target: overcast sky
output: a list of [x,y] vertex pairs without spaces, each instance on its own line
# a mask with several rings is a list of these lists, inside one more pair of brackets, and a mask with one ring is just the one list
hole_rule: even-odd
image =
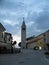
[[27,37],[34,36],[32,35],[37,35],[49,29],[49,0],[0,0],[0,21],[4,26],[5,27],[7,32],[9,32],[13,35],[14,41],[15,39],[18,43],[21,39],[21,27],[23,20],[23,16],[25,19],[25,20],[27,31]]

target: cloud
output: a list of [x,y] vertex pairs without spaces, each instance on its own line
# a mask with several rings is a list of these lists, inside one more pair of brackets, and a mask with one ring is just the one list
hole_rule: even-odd
[[26,25],[26,29],[27,33],[26,31],[27,38],[28,37],[35,35],[38,35],[42,30],[38,28],[38,23],[34,22],[35,23],[31,22],[33,23],[29,24],[28,28]]
[[21,40],[21,37],[19,35],[15,34],[14,36],[13,34],[13,41],[17,41],[18,44]]
[[35,24],[35,22],[33,21],[29,21],[31,22],[26,22],[26,24],[27,28]]
[[4,20],[3,21],[3,22],[9,25],[15,26],[13,25],[20,24],[18,22],[14,22],[10,20],[6,19]]
[[39,13],[39,15],[36,20],[35,20],[38,25],[39,29],[44,29],[42,30],[47,29],[49,28],[49,11],[47,10],[43,10],[43,11]]

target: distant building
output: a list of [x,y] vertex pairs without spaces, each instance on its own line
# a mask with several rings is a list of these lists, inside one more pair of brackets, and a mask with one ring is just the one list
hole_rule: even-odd
[[26,27],[24,19],[23,18],[23,22],[21,28],[21,47],[22,49],[26,48]]
[[31,37],[32,38],[27,38],[29,39],[25,42],[27,43],[26,47],[29,48],[39,47],[39,49],[49,49],[49,30],[33,38]]
[[2,24],[0,22],[0,51],[6,49],[12,50],[11,49],[12,37],[11,33],[4,32],[6,31],[6,30]]

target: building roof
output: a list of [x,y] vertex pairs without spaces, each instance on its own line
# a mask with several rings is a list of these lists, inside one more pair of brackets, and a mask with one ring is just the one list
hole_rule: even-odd
[[25,40],[30,40],[35,38],[35,36],[30,36],[32,37],[29,37]]
[[0,22],[0,31],[2,29],[4,32],[6,30],[2,24]]
[[4,43],[5,42],[0,42],[0,47],[5,47],[3,46],[7,47],[8,44]]
[[4,33],[11,36],[13,34],[6,32]]
[[49,30],[48,30],[45,32],[40,34],[33,38],[33,36],[28,38],[27,39],[27,44],[31,44],[31,42],[36,42],[36,41],[44,38],[44,34],[48,32],[49,32]]

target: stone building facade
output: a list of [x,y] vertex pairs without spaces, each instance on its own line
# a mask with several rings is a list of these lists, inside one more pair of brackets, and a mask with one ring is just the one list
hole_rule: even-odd
[[12,38],[12,34],[4,31],[6,31],[6,30],[2,24],[0,22],[0,52],[4,51],[4,48],[6,50],[10,50],[11,52],[11,48]]
[[41,49],[49,49],[49,30],[33,38],[27,38],[29,39],[25,42],[27,43],[26,46],[28,48],[40,47],[38,48]]

